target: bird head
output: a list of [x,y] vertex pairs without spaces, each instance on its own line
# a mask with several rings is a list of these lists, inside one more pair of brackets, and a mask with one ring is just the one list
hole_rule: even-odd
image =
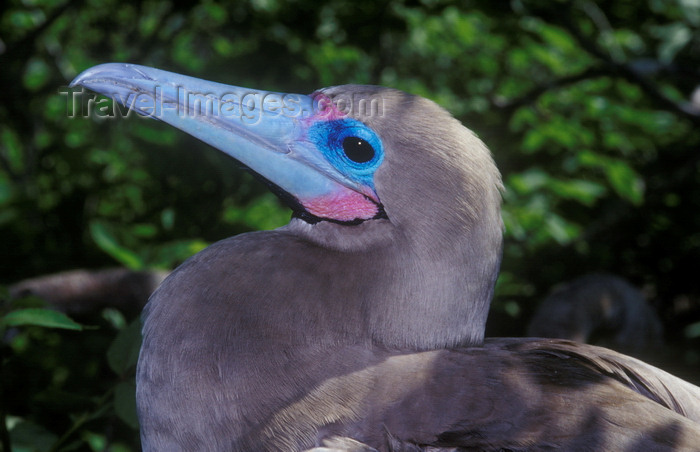
[[[498,211],[500,178],[487,149],[476,136],[431,101],[396,90],[376,86],[348,85],[322,89],[309,95],[289,94],[255,90],[212,82],[139,65],[111,63],[91,67],[74,79],[70,86],[82,86],[110,97],[137,113],[164,121],[194,136],[236,159],[262,178],[292,209],[296,216],[311,224],[324,221],[353,226],[368,220],[387,219],[386,204],[394,213],[391,218],[410,226],[408,219],[427,218],[432,222],[445,221],[456,216],[458,220],[473,223],[486,207]],[[393,198],[387,205],[384,198]]]
[[[347,85],[321,89],[309,95],[274,93],[221,84],[138,65],[113,63],[100,65],[82,72],[72,83],[111,97],[135,112],[167,122],[235,158],[262,179],[294,211],[294,218],[286,228],[324,247],[344,251],[356,251],[401,242],[403,252],[421,258],[404,260],[414,267],[396,270],[417,275],[416,285],[432,286],[431,293],[447,293],[444,298],[456,296],[443,290],[441,280],[460,279],[461,296],[470,300],[455,316],[470,315],[466,335],[480,339],[500,262],[502,231],[500,215],[500,175],[486,146],[469,130],[433,101],[392,89],[362,85]],[[453,300],[429,309],[451,313]],[[435,278],[422,270],[431,265],[440,275]],[[464,337],[463,331],[453,337]]]
[[185,131],[233,157],[264,179],[272,188],[294,211],[297,216],[310,223],[322,221],[350,224],[385,216],[374,185],[374,173],[383,161],[384,152],[381,141],[369,127],[338,110],[329,98],[321,93],[315,93],[310,96],[253,90],[206,81],[143,66],[113,63],[100,65],[84,71],[70,85],[81,85],[108,96],[139,114],[159,119]]

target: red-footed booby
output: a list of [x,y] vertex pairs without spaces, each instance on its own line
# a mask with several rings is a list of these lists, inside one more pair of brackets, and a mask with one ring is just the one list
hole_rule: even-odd
[[392,89],[352,85],[322,89],[308,96],[255,91],[130,64],[103,64],[83,72],[71,83],[105,94],[134,110],[170,123],[233,157],[263,179],[295,212],[289,224],[273,231],[244,234],[217,242],[176,269],[152,296],[144,312],[143,342],[137,370],[137,400],[144,451],[346,451],[697,450],[700,446],[700,389],[655,368],[609,350],[561,340],[515,339],[484,340],[484,326],[501,257],[500,176],[487,148],[475,135],[433,102]]

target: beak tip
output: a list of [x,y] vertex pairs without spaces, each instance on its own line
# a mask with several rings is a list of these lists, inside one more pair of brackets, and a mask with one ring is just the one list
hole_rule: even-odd
[[88,68],[79,74],[70,82],[69,87],[84,86],[88,88],[91,82],[100,81],[124,79],[138,79],[153,80],[147,74],[140,70],[138,65],[123,63],[106,63]]

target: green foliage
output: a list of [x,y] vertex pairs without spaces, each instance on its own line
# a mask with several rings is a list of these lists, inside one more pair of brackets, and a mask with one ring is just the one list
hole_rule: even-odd
[[114,396],[113,400],[115,412],[118,417],[133,429],[138,429],[138,420],[136,412],[135,387],[134,381],[129,377],[135,368],[141,343],[141,323],[138,319],[120,331],[107,350],[107,360],[111,369],[118,375],[123,378],[114,388]]
[[[554,284],[591,271],[612,271],[655,290],[654,304],[667,325],[668,338],[683,350],[687,363],[697,363],[700,280],[694,275],[700,248],[700,113],[689,102],[700,68],[700,7],[692,1],[601,2],[520,0],[508,4],[447,0],[326,2],[261,0],[242,2],[99,1],[9,0],[0,5],[0,78],[5,88],[0,93],[0,232],[3,236],[2,283],[76,267],[172,268],[210,242],[249,230],[274,228],[287,222],[290,212],[230,159],[163,124],[137,117],[122,118],[105,115],[118,107],[93,95],[73,95],[65,84],[83,69],[107,61],[129,61],[243,86],[289,92],[310,92],[324,85],[348,83],[384,84],[431,98],[447,108],[489,144],[504,175],[504,219],[507,243],[489,332],[510,335],[520,334],[536,303]],[[27,300],[4,311],[3,327],[14,335],[3,345],[6,413],[14,450],[138,450],[132,380],[138,328],[115,309],[78,322],[97,329],[69,330],[42,327],[72,325],[69,319]],[[499,329],[496,321],[501,316],[514,321]]]
[[24,326],[31,325],[52,328],[75,330],[79,331],[83,329],[82,325],[72,320],[65,314],[47,309],[31,308],[26,308],[13,311],[6,314],[0,319],[0,332],[3,332],[6,328],[16,326]]
[[[133,270],[141,270],[147,268],[159,268],[166,269],[171,268],[188,257],[204,249],[209,244],[199,239],[183,240],[174,240],[151,245],[142,242],[152,239],[157,233],[156,227],[149,223],[144,224],[122,225],[94,219],[89,225],[90,234],[96,246],[123,266]],[[166,224],[172,222],[169,214],[165,213],[161,220]]]
[[[103,315],[108,322],[87,329],[64,314],[51,309],[36,307],[44,304],[42,300],[32,297],[9,300],[7,292],[3,287],[3,304],[12,309],[0,318],[0,331],[7,340],[2,347],[2,364],[0,368],[0,385],[3,389],[1,412],[6,416],[0,434],[11,442],[13,451],[44,452],[79,450],[105,450],[109,443],[109,450],[134,451],[139,449],[134,435],[126,442],[109,440],[105,434],[92,431],[95,426],[111,429],[125,429],[114,425],[116,419],[129,429],[138,430],[133,376],[141,342],[141,322],[137,319],[127,326],[118,311],[104,310]],[[18,415],[25,397],[37,408],[47,410],[41,415]],[[89,333],[91,337],[49,333],[50,329]],[[92,339],[97,341],[96,347],[84,347],[79,342]],[[121,328],[116,334],[105,331],[108,325]],[[8,390],[17,384],[22,385],[18,395]],[[105,360],[112,372],[110,377],[102,369]],[[56,421],[57,409],[65,419]],[[13,416],[5,414],[14,407],[17,411]],[[54,431],[59,425],[66,425],[60,432]],[[24,373],[30,370],[39,374],[29,374]],[[76,350],[88,355],[76,355]],[[8,444],[3,440],[3,451]]]

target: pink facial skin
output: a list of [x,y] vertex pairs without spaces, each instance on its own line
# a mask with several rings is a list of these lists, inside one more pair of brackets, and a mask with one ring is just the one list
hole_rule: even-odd
[[306,120],[310,123],[321,120],[325,120],[329,121],[339,119],[343,119],[348,116],[348,112],[340,110],[330,97],[320,92],[315,92],[310,95],[313,99],[314,110],[313,115]]
[[[323,196],[311,199],[299,199],[300,203],[305,207],[308,212],[320,218],[325,218],[345,222],[370,219],[375,217],[379,212],[379,201],[374,191],[367,186],[364,194],[339,185],[338,190]],[[313,115],[302,120],[306,125],[321,121],[330,121],[347,118],[348,113],[339,109],[330,97],[320,92],[316,92],[310,95],[314,100],[314,108]]]
[[379,212],[379,208],[377,204],[369,199],[365,196],[359,193],[348,189],[345,189],[319,198],[312,199],[300,200],[303,206],[312,214],[321,218],[326,218],[341,221],[365,220],[375,217]]

